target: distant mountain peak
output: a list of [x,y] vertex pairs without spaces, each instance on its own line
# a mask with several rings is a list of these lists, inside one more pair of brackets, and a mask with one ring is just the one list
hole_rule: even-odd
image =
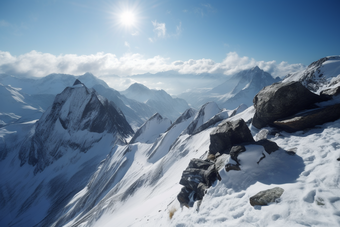
[[260,69],[257,65],[250,70],[252,71],[262,71],[264,70]]
[[73,85],[74,86],[79,84],[83,84],[82,83],[80,80],[76,79]]

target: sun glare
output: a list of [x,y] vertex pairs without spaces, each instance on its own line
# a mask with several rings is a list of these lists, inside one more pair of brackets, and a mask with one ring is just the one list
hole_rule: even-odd
[[120,16],[120,22],[122,25],[127,27],[134,26],[136,21],[134,13],[133,13],[130,11],[125,11],[127,12],[123,12]]

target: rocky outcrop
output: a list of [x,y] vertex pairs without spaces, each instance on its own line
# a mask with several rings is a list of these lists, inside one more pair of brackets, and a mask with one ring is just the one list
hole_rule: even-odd
[[184,186],[180,192],[177,197],[178,201],[183,205],[188,207],[192,207],[194,202],[197,200],[202,200],[203,197],[207,190],[217,179],[221,180],[218,172],[215,167],[214,163],[209,161],[198,159],[192,159],[189,164],[187,168],[183,172],[181,179],[179,183]]
[[253,206],[259,205],[260,206],[265,206],[270,204],[271,203],[278,202],[280,198],[284,191],[285,190],[279,187],[275,187],[275,188],[270,189],[263,191],[262,191],[251,197],[250,198],[250,204]]
[[310,128],[315,127],[313,126],[324,124],[324,123],[334,121],[340,118],[340,104],[334,104],[336,105],[332,105],[306,112],[287,118],[275,121],[274,120],[274,125],[283,129],[289,132],[293,132]]
[[252,123],[256,128],[261,128],[271,124],[276,120],[290,116],[299,112],[306,109],[311,108],[313,104],[317,102],[324,101],[320,96],[315,94],[311,92],[300,83],[302,82],[296,82],[292,82],[284,83],[276,83],[266,87],[259,92],[253,99],[254,106],[256,110]]
[[255,142],[253,138],[249,129],[243,119],[239,119],[235,121],[227,121],[223,122],[218,126],[216,128],[210,135],[210,140],[209,153],[214,154],[220,153],[221,154],[225,153],[228,154],[233,146],[245,143],[251,143]]

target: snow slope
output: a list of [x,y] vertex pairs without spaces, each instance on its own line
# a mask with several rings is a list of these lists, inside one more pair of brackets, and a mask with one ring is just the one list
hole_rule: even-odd
[[[65,88],[61,94],[57,95],[52,106],[45,112],[38,122],[28,122],[20,124],[13,124],[0,129],[0,147],[6,148],[0,152],[1,161],[0,172],[1,177],[0,188],[0,226],[46,226],[57,218],[58,214],[72,197],[84,187],[101,162],[116,144],[124,144],[125,138],[131,136],[133,132],[123,116],[104,98],[98,95],[94,90],[86,88],[83,84],[79,82],[70,87]],[[29,130],[29,134],[22,133]]]

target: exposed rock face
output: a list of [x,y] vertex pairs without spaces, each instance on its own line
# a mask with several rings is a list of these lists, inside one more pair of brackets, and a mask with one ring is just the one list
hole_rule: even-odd
[[315,127],[313,126],[324,124],[324,123],[334,121],[340,118],[340,104],[336,104],[334,105],[328,106],[300,114],[296,115],[292,117],[274,121],[274,125],[275,125],[289,132],[293,132],[310,128]]
[[[133,131],[123,115],[115,108],[113,103],[98,95],[93,89],[89,89],[78,80],[77,80],[72,87],[66,87],[61,94],[57,95],[51,107],[45,112],[37,123],[34,130],[22,145],[19,152],[19,157],[21,161],[21,165],[27,163],[35,167],[34,173],[40,172],[47,166],[64,155],[69,149],[85,152],[95,143],[101,140],[103,133],[110,133],[126,137],[133,134]],[[84,135],[92,135],[85,138]]]
[[213,162],[203,160],[199,159],[192,159],[189,164],[187,168],[183,172],[181,179],[179,183],[184,186],[180,192],[177,197],[180,203],[183,205],[190,207],[193,205],[194,201],[202,199],[206,191],[217,179],[221,180],[218,171],[217,171]]
[[238,145],[244,143],[251,143],[255,142],[253,138],[249,129],[243,119],[239,119],[235,121],[226,121],[220,124],[210,135],[210,141],[211,143],[209,147],[209,153],[213,154],[220,153],[220,154],[224,153],[228,154],[233,145]]
[[316,102],[322,101],[321,97],[311,92],[300,83],[302,82],[290,82],[286,83],[276,83],[266,87],[259,92],[254,98],[253,102],[256,110],[252,123],[255,127],[260,128],[270,125],[276,120],[286,117],[290,116],[303,110],[311,107]]
[[276,202],[280,198],[284,191],[285,190],[279,187],[275,187],[275,188],[270,189],[263,191],[262,191],[251,197],[250,198],[250,204],[253,206],[260,205],[258,206],[263,206]]

